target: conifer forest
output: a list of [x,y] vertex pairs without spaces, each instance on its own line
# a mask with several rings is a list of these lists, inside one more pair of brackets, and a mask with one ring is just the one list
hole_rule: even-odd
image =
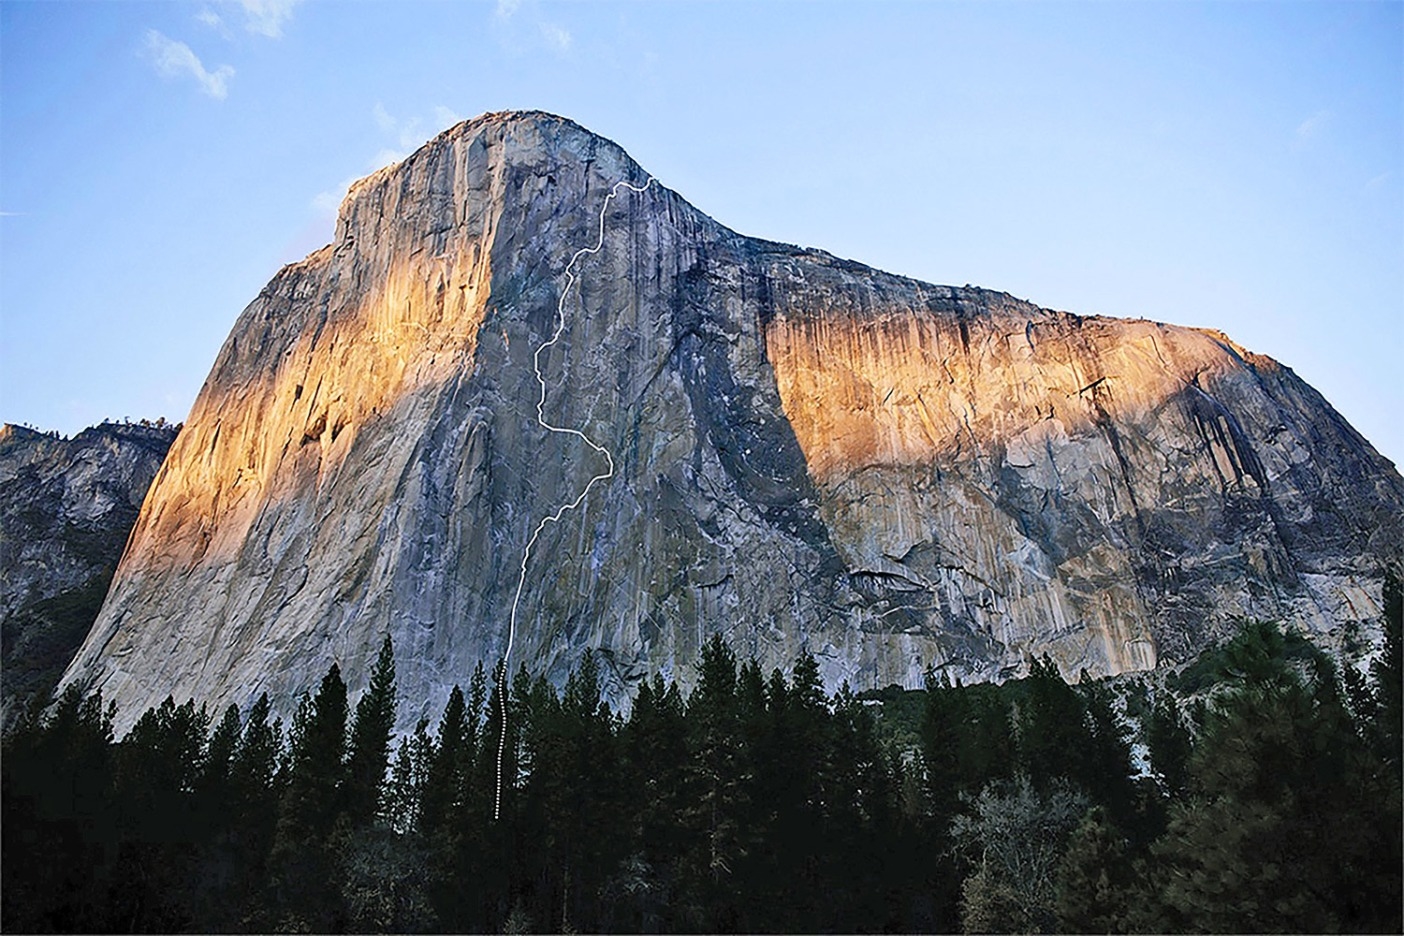
[[[1387,597],[1386,642],[1362,666],[1339,662],[1273,625],[1253,625],[1180,671],[1067,684],[1045,658],[1023,680],[963,687],[933,673],[924,690],[823,691],[816,659],[803,654],[787,674],[738,659],[719,637],[706,644],[690,694],[659,678],[642,685],[626,717],[602,705],[598,662],[589,656],[560,691],[520,670],[509,681],[481,664],[436,721],[397,739],[393,649],[388,638],[367,686],[348,687],[334,665],[286,724],[272,717],[270,700],[213,714],[194,701],[152,708],[118,741],[102,699],[70,692],[7,735],[3,748],[3,927],[8,932],[1401,932],[1401,655],[1398,587]],[[498,749],[504,753],[498,804]]]

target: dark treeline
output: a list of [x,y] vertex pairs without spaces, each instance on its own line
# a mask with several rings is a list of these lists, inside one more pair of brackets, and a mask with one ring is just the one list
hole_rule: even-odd
[[[396,694],[389,639],[354,711],[335,665],[286,726],[271,718],[268,698],[215,719],[193,703],[150,709],[118,744],[101,700],[67,693],[44,719],[30,719],[6,739],[3,755],[3,926],[6,931],[969,931],[1316,931],[1401,931],[1400,618],[1398,589],[1390,591],[1386,646],[1364,676],[1270,626],[1253,626],[1174,679],[1064,682],[1046,659],[1017,683],[963,687],[932,678],[925,692],[824,693],[814,657],[803,655],[788,675],[740,662],[718,637],[705,646],[691,695],[658,678],[643,685],[626,719],[601,704],[598,666],[590,656],[560,692],[522,672],[507,684],[477,668],[464,692],[455,689],[435,731],[425,724],[393,746]],[[500,818],[493,819],[498,744],[506,751]],[[1184,706],[1177,695],[1198,682],[1214,688]],[[509,736],[500,737],[504,700]]]

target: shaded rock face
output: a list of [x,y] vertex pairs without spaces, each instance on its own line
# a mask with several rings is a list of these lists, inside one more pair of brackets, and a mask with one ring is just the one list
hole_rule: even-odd
[[[147,502],[100,618],[65,676],[118,701],[126,725],[167,694],[245,705],[264,690],[287,706],[336,660],[359,692],[385,632],[396,642],[402,728],[439,713],[452,686],[503,655],[524,544],[541,518],[574,499],[605,464],[581,439],[541,428],[533,357],[565,310],[560,340],[540,356],[547,422],[581,431],[613,452],[616,472],[541,536],[527,570],[511,662],[560,682],[588,648],[597,651],[615,704],[653,671],[690,683],[697,650],[715,632],[766,668],[787,666],[808,647],[830,685],[918,684],[929,667],[969,680],[1018,674],[1033,654],[1049,653],[1068,672],[1113,673],[1183,658],[1253,616],[1287,619],[1329,641],[1379,620],[1383,569],[1399,565],[1404,480],[1291,371],[1216,334],[1141,321],[1093,319],[1044,310],[1001,293],[927,285],[810,251],[731,233],[658,184],[604,201],[614,183],[648,180],[620,148],[559,117],[519,112],[469,120],[352,188],[342,207],[333,244],[282,270],[238,319]],[[562,298],[568,264],[603,231],[602,249],[575,262],[576,285]]]
[[3,668],[0,719],[7,726],[31,698],[51,690],[93,623],[147,491],[177,433],[176,427],[105,423],[68,439],[9,424],[0,427],[0,664]]

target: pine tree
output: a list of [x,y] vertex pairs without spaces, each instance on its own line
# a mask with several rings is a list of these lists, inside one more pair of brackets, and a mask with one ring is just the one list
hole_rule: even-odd
[[193,872],[198,865],[196,791],[201,779],[208,737],[209,715],[192,700],[177,706],[169,695],[160,705],[144,713],[118,747],[115,793],[123,841],[117,864],[113,912],[136,930],[159,930],[188,927],[192,924],[196,899]]
[[494,667],[491,695],[485,698],[486,680],[480,663],[470,679],[468,697],[455,685],[440,722],[436,743],[423,737],[414,742],[414,759],[424,776],[418,826],[429,848],[433,903],[441,927],[450,931],[480,931],[500,926],[504,910],[499,908],[514,873],[514,851],[520,838],[515,825],[513,785],[517,772],[517,744],[521,715],[513,707],[508,710],[508,736],[503,746],[503,794],[501,815],[495,820],[498,743],[501,736],[503,699],[512,689],[504,683],[502,666]]
[[[833,756],[830,716],[815,657],[805,649],[796,662],[785,697],[785,706],[772,714],[772,738],[764,751],[749,753],[748,772],[762,778],[753,813],[768,814],[769,821],[761,827],[753,821],[744,824],[741,842],[748,851],[761,847],[774,856],[774,865],[767,876],[771,884],[762,891],[760,905],[767,915],[756,922],[763,929],[790,926],[809,931],[822,924],[830,895],[823,885],[830,797],[836,794],[831,767]],[[813,893],[815,898],[801,907],[784,907],[785,893]]]
[[251,708],[241,737],[231,760],[230,776],[241,802],[246,808],[261,798],[267,792],[276,792],[275,785],[279,755],[282,749],[281,721],[268,722],[272,706],[267,693],[262,693]]
[[274,921],[274,929],[307,928],[325,931],[341,928],[344,919],[330,841],[344,793],[347,716],[346,688],[338,665],[333,662],[313,699],[300,705],[294,723],[287,787],[282,796],[271,862],[273,867],[273,903],[281,916]]
[[262,892],[267,879],[269,858],[273,845],[283,789],[278,764],[283,749],[281,720],[270,721],[271,703],[267,694],[263,692],[251,707],[230,766],[230,783],[233,800],[233,841],[235,860],[234,901],[227,909],[232,928],[269,929],[273,922],[264,911]]
[[689,917],[681,925],[690,929],[740,930],[733,872],[746,851],[741,820],[748,810],[747,791],[743,774],[735,653],[715,634],[701,649],[698,682],[688,702],[687,713],[690,756],[688,760],[687,794],[681,820],[691,834],[680,882],[690,890]]
[[545,875],[559,891],[551,907],[542,907],[539,916],[565,928],[599,916],[597,898],[608,872],[624,858],[618,824],[612,818],[622,807],[619,768],[608,709],[602,702],[598,659],[588,652],[569,676],[558,704],[544,681],[533,695],[533,713],[526,719],[532,750],[529,797],[543,826],[548,857]]
[[70,684],[44,717],[30,719],[5,738],[0,770],[3,774],[3,820],[0,825],[5,857],[0,863],[2,919],[5,932],[90,932],[115,929],[126,924],[107,914],[106,897],[112,881],[109,853],[117,837],[112,796],[113,730],[114,707],[104,708],[100,692],[85,698],[76,684]]
[[1059,930],[1064,932],[1103,933],[1124,932],[1128,924],[1128,902],[1134,899],[1135,887],[1132,864],[1126,853],[1125,842],[1102,807],[1094,807],[1083,818],[1071,836],[1056,876],[1056,913]]
[[765,721],[767,708],[766,685],[765,678],[756,660],[751,659],[741,666],[738,677],[737,692],[740,719],[747,725],[760,725]]
[[341,804],[345,777],[347,706],[346,687],[337,664],[333,662],[310,704],[304,723],[300,726],[292,749],[288,791],[285,798],[285,811],[293,822],[305,826],[312,836],[324,835],[330,831]]
[[346,811],[352,825],[368,825],[380,815],[382,794],[388,765],[390,739],[396,715],[396,689],[392,639],[386,634],[366,691],[358,702],[353,723],[346,767]]
[[468,721],[464,694],[459,686],[454,685],[441,720],[433,757],[426,780],[424,815],[425,831],[431,834],[450,823],[455,809],[460,803],[465,780],[464,773],[471,760],[472,731]]
[[412,736],[401,740],[396,753],[387,790],[387,817],[391,828],[402,834],[422,832],[420,806],[433,750],[433,742],[428,735],[428,720],[421,717]]
[[1050,658],[1045,655],[1033,663],[1029,676],[1018,685],[1024,691],[1019,704],[1018,733],[1019,762],[1024,774],[1038,786],[1045,788],[1058,778],[1080,783],[1083,775],[1083,754],[1091,745],[1086,723],[1086,709],[1081,698],[1064,680]]
[[685,704],[675,683],[665,682],[661,675],[655,675],[652,681],[643,683],[624,731],[625,753],[638,791],[635,801],[639,806],[640,832],[643,844],[656,858],[674,850],[663,845],[675,830],[676,800],[681,788],[680,778],[687,759],[686,717]]
[[1311,678],[1305,682],[1285,656],[1285,639],[1271,626],[1253,626],[1222,649],[1238,678],[1215,701],[1190,761],[1190,795],[1172,808],[1168,830],[1152,850],[1158,861],[1153,879],[1159,915],[1139,920],[1139,926],[1161,929],[1336,931],[1397,931],[1399,927],[1398,826],[1388,824],[1388,797],[1344,706],[1332,663],[1318,652],[1310,662]]
[[417,828],[430,854],[430,893],[435,911],[441,921],[450,928],[463,930],[467,909],[460,863],[464,857],[463,836],[471,831],[459,822],[460,794],[464,784],[462,772],[467,759],[466,749],[470,735],[463,692],[456,684],[450,693],[435,740],[420,739],[419,758],[423,766],[423,785],[419,802]]
[[239,923],[238,903],[239,895],[235,881],[239,856],[235,846],[236,824],[244,820],[235,801],[231,773],[241,731],[238,706],[230,704],[210,737],[195,794],[195,814],[191,832],[199,846],[199,854],[193,864],[198,864],[196,905],[192,907],[193,921],[218,921],[219,925],[210,927],[225,930],[234,928]]
[[1188,764],[1192,748],[1192,737],[1175,694],[1167,690],[1160,690],[1151,705],[1145,719],[1144,734],[1152,766],[1159,774],[1166,793],[1174,799],[1184,795],[1188,786]]
[[921,731],[921,737],[926,799],[930,813],[941,827],[947,827],[958,810],[961,792],[970,792],[963,768],[968,766],[962,759],[963,735],[968,729],[966,695],[958,686],[952,686],[947,675],[943,673],[939,679],[930,674],[927,679]]
[[893,856],[898,835],[893,778],[880,745],[872,711],[860,703],[845,681],[833,699],[829,731],[828,773],[824,794],[826,819],[821,886],[827,897],[827,906],[815,926],[845,931],[897,929],[901,924],[892,898],[905,882],[891,872],[900,866]]
[[651,681],[643,681],[620,739],[625,770],[625,802],[629,834],[635,850],[620,863],[610,892],[619,900],[618,927],[644,931],[667,927],[663,917],[665,898],[674,864],[685,850],[686,833],[678,819],[684,804],[683,779],[688,767],[688,731],[684,703],[676,684],[665,683],[661,675],[655,675]]
[[1114,824],[1126,829],[1133,822],[1137,796],[1136,787],[1132,779],[1130,732],[1114,709],[1111,690],[1107,682],[1090,680],[1084,670],[1076,690],[1083,702],[1087,747],[1078,753],[1080,763],[1074,779],[1095,802],[1106,807]]
[[229,784],[234,755],[237,748],[241,732],[240,716],[238,706],[232,704],[226,708],[223,716],[211,736],[200,781],[202,791],[207,792],[216,803],[216,808],[223,808],[225,793]]

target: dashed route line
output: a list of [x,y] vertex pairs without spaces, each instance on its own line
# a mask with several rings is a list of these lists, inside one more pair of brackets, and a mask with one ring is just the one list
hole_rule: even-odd
[[533,356],[533,369],[540,388],[536,416],[538,424],[549,432],[575,436],[606,459],[606,470],[592,477],[576,498],[540,520],[524,547],[510,616],[507,644],[500,665],[499,691],[501,720],[496,766],[496,783],[493,818],[495,822],[500,816],[503,766],[507,733],[507,683],[510,657],[514,643],[519,606],[533,549],[547,525],[559,522],[564,514],[579,507],[597,482],[610,479],[614,475],[615,463],[611,452],[578,429],[553,425],[544,416],[547,386],[541,367],[541,354],[557,343],[563,332],[565,320],[565,304],[572,288],[577,283],[574,266],[582,257],[598,253],[603,247],[605,232],[605,217],[610,203],[624,187],[636,194],[642,194],[654,182],[651,176],[641,187],[622,180],[617,182],[606,197],[600,211],[597,244],[576,251],[566,267],[566,284],[560,295],[554,332],[550,338],[536,349]]

